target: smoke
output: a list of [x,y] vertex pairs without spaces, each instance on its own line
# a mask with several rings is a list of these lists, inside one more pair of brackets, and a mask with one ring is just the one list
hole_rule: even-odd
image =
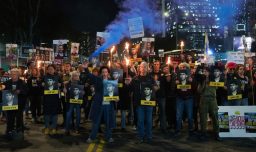
[[114,44],[118,44],[124,37],[128,37],[130,36],[128,26],[128,19],[139,17],[142,17],[143,23],[144,28],[153,33],[159,33],[161,30],[161,10],[157,9],[158,8],[157,4],[155,0],[124,0],[123,2],[119,4],[120,10],[121,10],[114,21],[107,26],[105,32],[109,32],[110,36],[101,47],[94,52],[90,57],[95,57],[108,48],[112,45]]

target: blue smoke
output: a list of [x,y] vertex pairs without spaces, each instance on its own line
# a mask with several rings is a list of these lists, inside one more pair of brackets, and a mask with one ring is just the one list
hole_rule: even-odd
[[109,32],[110,36],[101,47],[94,52],[89,58],[96,57],[102,52],[107,49],[112,45],[114,44],[118,44],[124,37],[128,37],[130,36],[128,28],[128,19],[130,19],[138,17],[142,17],[144,29],[146,29],[153,33],[159,33],[161,30],[161,10],[158,10],[157,7],[162,8],[158,6],[155,0],[124,0],[120,5],[121,10],[114,21],[109,25],[106,28],[105,32]]

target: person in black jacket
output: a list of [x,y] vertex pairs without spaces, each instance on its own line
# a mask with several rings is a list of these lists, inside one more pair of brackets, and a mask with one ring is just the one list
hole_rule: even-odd
[[5,89],[6,90],[10,90],[15,94],[18,96],[18,109],[16,110],[10,110],[6,112],[7,116],[7,126],[6,133],[7,137],[11,139],[18,138],[23,139],[24,137],[23,115],[23,111],[25,104],[27,92],[27,88],[25,83],[23,80],[19,79],[20,74],[20,70],[15,68],[11,70],[11,79],[9,80],[4,83]]
[[41,115],[41,110],[42,88],[41,83],[42,85],[42,81],[39,77],[39,74],[37,68],[33,68],[32,71],[32,75],[28,78],[27,83],[28,89],[28,93],[31,105],[32,116],[32,120],[35,124],[37,121],[38,117],[42,116]]

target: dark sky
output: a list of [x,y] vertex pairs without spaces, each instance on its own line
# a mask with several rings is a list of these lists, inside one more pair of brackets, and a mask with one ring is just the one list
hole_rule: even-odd
[[[119,0],[41,0],[40,10],[39,15],[38,21],[35,27],[34,33],[35,35],[35,39],[46,40],[62,38],[68,38],[82,32],[91,32],[104,31],[104,29],[115,17],[118,12],[118,7],[115,1],[121,1]],[[28,25],[29,19],[24,17],[24,14],[28,14],[28,4],[29,0],[0,0],[0,32],[2,36],[2,32],[3,33],[8,36],[7,41],[11,41],[15,39],[15,31],[20,28],[27,30],[29,26]],[[38,0],[32,0],[34,6]]]
[[118,11],[118,7],[114,2],[114,0],[53,0],[52,2],[44,3],[44,1],[42,5],[43,11],[42,9],[40,13],[40,17],[38,24],[39,29],[41,29],[41,33],[48,34],[55,36],[64,36],[67,34],[75,32],[90,32],[103,31],[106,26],[114,19]]

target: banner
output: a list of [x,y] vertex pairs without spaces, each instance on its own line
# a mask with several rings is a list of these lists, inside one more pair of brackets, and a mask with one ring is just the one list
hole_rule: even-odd
[[[52,48],[40,47],[36,47],[35,57],[31,57],[34,58],[38,61],[38,60],[45,61],[53,61],[53,50]],[[34,56],[33,54],[32,56]]]
[[[103,81],[104,93],[104,103],[102,104],[109,104],[110,101],[117,101],[119,100],[118,87],[118,81],[116,80],[105,80]],[[107,102],[109,103],[106,103]]]
[[130,35],[131,38],[134,39],[132,38],[137,38],[144,37],[144,30],[142,17],[138,17],[136,18],[128,19],[128,24]]
[[123,69],[112,69],[111,72],[111,76],[113,80],[117,80],[118,82],[118,87],[121,88],[123,87]]
[[84,90],[84,86],[82,85],[76,85],[72,84],[70,88],[70,103],[78,104],[82,104],[83,102]]
[[16,60],[18,55],[17,56],[18,52],[18,47],[17,49],[18,45],[16,44],[6,44],[6,56],[7,58],[12,60]]
[[154,56],[155,55],[154,48],[154,43],[155,39],[153,38],[142,38],[142,51],[141,53],[142,57]]
[[2,109],[3,111],[12,110],[18,110],[18,99],[17,94],[13,93],[13,91],[9,90],[3,90],[2,93],[2,101],[3,101],[2,105]]
[[256,106],[219,106],[218,114],[220,131],[219,133],[220,137],[256,137]]
[[153,89],[153,85],[149,83],[144,82],[146,83],[141,83],[141,105],[150,106],[156,106],[156,104],[155,93]]

